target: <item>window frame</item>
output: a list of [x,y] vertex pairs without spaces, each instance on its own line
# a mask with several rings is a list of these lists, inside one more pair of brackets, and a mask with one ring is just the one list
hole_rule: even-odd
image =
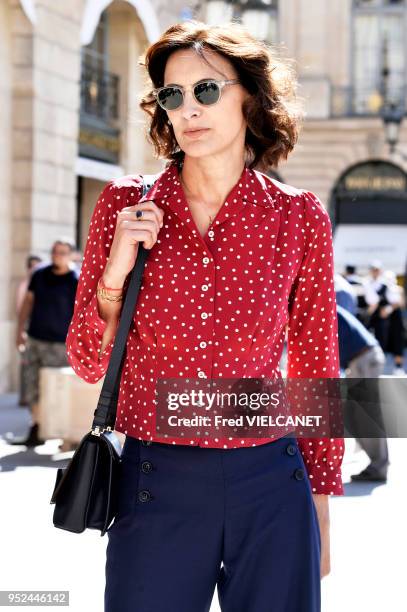
[[[403,30],[407,32],[407,0],[403,0],[398,4],[385,4],[385,0],[378,0],[379,4],[375,6],[362,6],[358,5],[358,0],[352,0],[351,27],[351,42],[350,65],[350,77],[352,96],[351,104],[352,108],[352,114],[359,116],[374,116],[378,113],[372,112],[360,112],[355,108],[357,87],[355,70],[356,66],[355,57],[356,59],[356,20],[359,15],[377,15],[379,19],[388,15],[399,15],[403,21]],[[404,65],[403,82],[401,86],[402,93],[402,102],[405,106],[405,115],[407,111],[406,97],[407,91],[407,37],[404,41],[404,54],[403,52]]]
[[[266,43],[278,43],[280,38],[280,0],[271,0],[270,5],[266,7],[267,11],[270,15],[271,19],[275,18],[276,29],[276,40],[270,40],[270,28],[267,36]],[[233,10],[232,19],[241,21],[242,14],[247,7],[248,0],[243,3],[233,3]]]

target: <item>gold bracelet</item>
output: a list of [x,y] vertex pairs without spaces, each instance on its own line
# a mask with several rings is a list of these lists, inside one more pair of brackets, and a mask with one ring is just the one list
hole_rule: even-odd
[[104,286],[102,282],[99,281],[97,287],[97,296],[104,300],[110,301],[113,302],[117,302],[122,301],[123,297],[123,291],[120,295],[110,293]]
[[113,295],[104,289],[102,288],[98,288],[97,291],[97,296],[104,300],[105,300],[113,302],[117,302],[122,301],[123,297],[123,295]]

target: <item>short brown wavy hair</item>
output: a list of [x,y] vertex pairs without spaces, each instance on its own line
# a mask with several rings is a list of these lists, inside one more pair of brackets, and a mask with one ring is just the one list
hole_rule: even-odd
[[206,48],[215,51],[231,62],[236,71],[240,82],[250,95],[243,105],[242,111],[247,124],[245,145],[246,149],[246,160],[250,168],[256,167],[263,172],[278,166],[280,159],[286,159],[297,141],[302,114],[302,106],[297,95],[297,81],[292,59],[281,59],[275,45],[270,45],[253,37],[243,25],[234,21],[218,26],[210,25],[194,19],[170,26],[155,43],[150,46],[139,59],[139,64],[145,67],[151,80],[139,103],[140,108],[148,114],[150,119],[147,131],[147,138],[154,147],[157,158],[164,158],[170,161],[181,161],[185,154],[179,147],[166,113],[157,103],[151,90],[164,85],[164,73],[167,60],[172,53],[179,49],[192,48],[209,64],[203,53]]

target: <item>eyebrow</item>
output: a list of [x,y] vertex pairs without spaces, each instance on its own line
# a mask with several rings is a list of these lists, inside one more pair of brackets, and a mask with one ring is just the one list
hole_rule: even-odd
[[[190,85],[194,85],[204,81],[213,80],[221,80],[214,77],[208,77],[204,78],[198,80]],[[175,86],[182,87],[184,86],[177,83],[168,83],[163,85],[164,87]]]

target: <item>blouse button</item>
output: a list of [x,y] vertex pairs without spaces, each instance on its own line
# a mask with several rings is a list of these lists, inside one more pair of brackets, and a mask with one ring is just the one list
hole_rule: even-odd
[[201,341],[199,346],[202,348],[206,348],[207,344],[205,341]]
[[201,318],[204,319],[206,319],[208,317],[208,313],[204,312],[201,313]]
[[201,289],[204,291],[207,291],[209,287],[207,286],[209,285],[202,285]]
[[143,461],[141,466],[141,470],[145,473],[150,473],[153,467],[151,462],[149,461]]
[[211,230],[209,231],[208,232],[208,236],[212,238],[214,236],[214,232],[215,231]]
[[198,373],[198,377],[202,378],[206,378],[206,376],[204,372],[203,371],[199,371]]
[[151,495],[150,491],[146,490],[143,490],[139,492],[138,497],[141,502],[146,502],[150,500],[151,499]]
[[208,257],[204,257],[203,259],[203,263],[206,264],[208,264],[210,260]]

